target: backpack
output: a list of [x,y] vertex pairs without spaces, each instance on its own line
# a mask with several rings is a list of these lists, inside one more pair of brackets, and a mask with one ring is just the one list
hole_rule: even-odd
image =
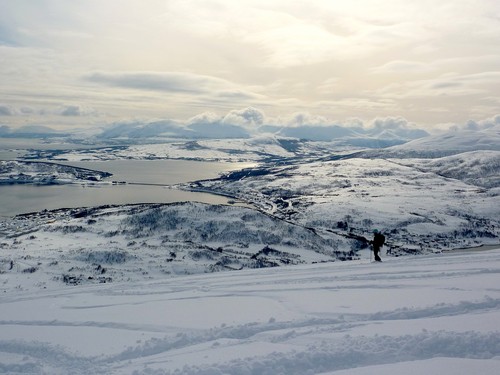
[[383,234],[379,233],[378,232],[375,236],[374,241],[376,244],[377,245],[381,247],[382,246],[385,244],[385,236]]

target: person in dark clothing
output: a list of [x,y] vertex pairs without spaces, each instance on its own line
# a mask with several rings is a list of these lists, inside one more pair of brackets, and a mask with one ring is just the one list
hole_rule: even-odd
[[385,241],[385,236],[376,229],[372,232],[374,233],[374,237],[372,241],[371,241],[373,248],[374,255],[375,261],[381,261],[379,254],[381,247],[384,245]]

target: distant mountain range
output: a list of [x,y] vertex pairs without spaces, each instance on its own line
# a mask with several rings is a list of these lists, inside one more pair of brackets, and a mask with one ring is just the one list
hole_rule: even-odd
[[130,122],[113,124],[104,128],[99,132],[87,135],[83,132],[60,132],[45,126],[29,126],[13,129],[8,126],[0,126],[0,138],[39,138],[66,137],[74,139],[84,138],[100,142],[126,140],[130,143],[144,143],[144,140],[150,139],[156,142],[168,139],[191,139],[195,140],[210,139],[246,139],[271,135],[281,138],[293,138],[306,141],[319,142],[333,142],[341,146],[352,146],[366,148],[374,148],[387,147],[400,144],[429,135],[425,130],[400,128],[391,129],[377,128],[365,128],[361,126],[321,125],[304,125],[291,127],[272,125],[263,125],[250,129],[239,125],[221,122],[183,124],[168,120],[160,120],[145,123],[141,122]]
[[60,137],[68,137],[72,134],[69,132],[60,132],[49,127],[43,126],[34,126],[36,125],[25,126],[15,129],[5,125],[0,125],[0,138],[37,138]]

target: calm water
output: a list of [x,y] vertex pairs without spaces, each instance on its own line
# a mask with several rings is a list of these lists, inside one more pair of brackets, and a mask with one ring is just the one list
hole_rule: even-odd
[[114,160],[110,161],[72,162],[61,162],[59,163],[89,169],[109,172],[113,174],[109,181],[125,181],[129,183],[138,183],[170,185],[185,182],[213,178],[217,177],[221,173],[227,171],[244,168],[250,165],[243,163],[224,163],[204,162],[181,160]]
[[[215,204],[224,204],[228,202],[227,198],[211,194],[197,193],[181,191],[163,186],[143,185],[104,185],[71,184],[67,185],[38,186],[30,185],[16,185],[0,186],[0,216],[10,216],[21,213],[39,211],[45,209],[69,208],[113,204],[142,203],[166,203],[184,201],[197,201]],[[223,172],[243,168],[249,165],[205,162],[166,160],[118,160],[101,162],[65,162],[64,164],[114,173],[108,181],[124,181],[130,183],[139,183],[169,185],[203,179],[214,178]]]

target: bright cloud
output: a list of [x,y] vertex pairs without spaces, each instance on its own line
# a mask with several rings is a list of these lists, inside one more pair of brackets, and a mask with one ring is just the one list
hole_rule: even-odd
[[223,122],[232,124],[248,126],[263,125],[265,116],[261,110],[251,107],[249,107],[242,110],[232,110],[224,117]]
[[188,73],[170,72],[137,72],[115,73],[103,73],[97,72],[84,77],[89,81],[114,87],[118,87],[141,90],[173,92],[200,94],[211,92],[227,91],[232,89],[236,89],[236,86],[225,80],[215,77]]
[[[469,1],[455,0],[409,2],[405,0],[359,0],[340,2],[321,0],[296,1],[272,0],[201,0],[147,0],[79,0],[63,2],[59,0],[20,1],[0,0],[0,93],[2,100],[0,112],[14,126],[29,122],[51,124],[62,114],[67,118],[60,123],[86,125],[92,123],[92,116],[108,117],[108,120],[138,117],[190,118],[200,113],[212,112],[222,117],[236,108],[262,108],[270,116],[284,119],[299,113],[310,114],[308,120],[321,124],[321,117],[343,120],[354,117],[366,119],[400,116],[427,127],[442,123],[464,123],[470,118],[488,118],[500,113],[497,87],[500,83],[500,55],[496,52],[500,43],[499,2],[488,0]],[[259,123],[259,118],[233,113],[230,118],[250,126]],[[299,117],[289,120],[290,126],[303,120]],[[82,116],[78,109],[93,108]],[[35,108],[30,114],[19,108]],[[68,103],[75,106],[62,111]]]
[[16,112],[14,108],[11,107],[13,106],[3,105],[0,104],[0,116],[11,116],[15,114]]

